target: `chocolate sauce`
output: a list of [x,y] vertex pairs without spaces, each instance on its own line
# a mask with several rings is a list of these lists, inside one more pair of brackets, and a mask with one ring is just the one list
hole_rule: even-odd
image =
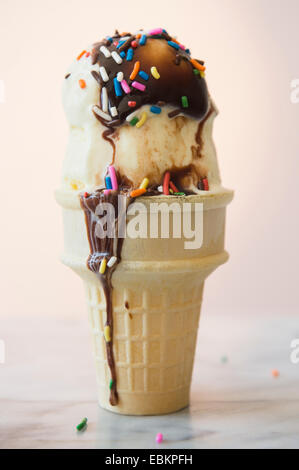
[[[105,195],[102,190],[98,190],[90,195],[81,195],[80,200],[81,207],[84,211],[87,230],[87,234],[90,248],[90,254],[87,260],[87,266],[89,270],[95,273],[102,285],[106,301],[106,321],[105,326],[109,326],[110,332],[111,340],[106,342],[107,361],[111,374],[110,399],[110,403],[113,407],[118,404],[117,380],[114,355],[113,350],[113,317],[112,294],[112,286],[111,279],[114,271],[121,258],[121,251],[124,238],[119,237],[118,230],[121,223],[124,223],[127,207],[133,199],[129,197],[129,193],[112,191]],[[105,274],[100,274],[99,270],[102,260],[106,257],[107,263],[112,256],[116,256],[117,260],[112,267],[106,267]],[[110,213],[105,210],[104,203],[111,203],[114,209],[114,213]],[[107,231],[107,226],[115,229],[115,233]],[[122,204],[119,204],[118,196],[122,197]],[[103,223],[103,217],[106,217],[106,223]],[[103,236],[105,232],[107,236]]]
[[[116,124],[106,120],[106,126],[115,127],[123,124],[129,114],[146,104],[156,105],[160,100],[175,108],[179,108],[181,113],[200,120],[206,115],[209,106],[207,85],[203,76],[194,73],[194,67],[191,61],[190,53],[178,46],[173,47],[167,42],[175,43],[165,30],[162,34],[148,36],[145,45],[139,44],[140,38],[128,33],[129,38],[125,39],[117,33],[110,39],[105,39],[93,45],[92,54],[92,63],[104,67],[109,78],[108,82],[103,82],[102,78],[99,73],[92,71],[93,76],[99,85],[99,91],[104,85],[108,93],[109,106],[115,106],[118,113],[118,120]],[[122,90],[122,96],[116,96],[114,85],[114,80],[121,71],[131,91],[127,94]],[[115,52],[119,55],[126,55],[122,58],[122,63],[118,64],[112,57],[106,57],[100,50],[101,46],[105,46],[110,53]],[[140,70],[147,74],[142,76],[138,74],[131,81],[130,77],[136,61],[140,61]],[[145,90],[141,91],[131,86],[135,80],[145,86]],[[151,73],[151,67],[156,67],[160,76],[158,80]],[[182,96],[186,96],[188,100],[188,107],[182,107]],[[135,101],[136,105],[133,110],[128,104],[129,101]],[[129,50],[133,51],[133,59],[127,60]],[[198,64],[202,65],[203,61],[197,60]],[[133,42],[136,47],[131,47]]]

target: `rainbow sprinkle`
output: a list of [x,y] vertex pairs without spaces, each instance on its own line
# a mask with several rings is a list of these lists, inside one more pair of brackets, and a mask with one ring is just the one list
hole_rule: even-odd
[[139,120],[136,116],[134,117],[133,118],[130,122],[130,125],[133,126],[135,126],[138,122]]
[[147,87],[139,82],[135,81],[133,82],[132,83],[132,87],[133,87],[139,90],[139,91],[143,91],[141,92],[145,91],[146,88]]
[[134,53],[134,52],[133,48],[129,48],[127,52],[126,60],[128,61],[132,61]]
[[105,178],[106,188],[108,189],[112,189],[112,184],[110,176],[106,176]]
[[110,342],[111,340],[110,328],[109,325],[106,325],[104,328],[104,337],[106,342]]
[[183,108],[188,108],[189,105],[187,96],[182,96],[181,99],[182,104]]
[[122,91],[121,86],[118,80],[116,79],[118,78],[114,78],[113,80],[115,93],[117,97],[121,97],[122,95]]
[[100,50],[102,53],[106,58],[110,58],[111,57],[111,53],[110,52],[105,46],[101,46],[100,49]]
[[137,128],[143,127],[142,126],[145,122],[147,119],[147,113],[145,112],[143,112],[141,117],[139,121],[136,125],[136,129]]
[[157,106],[154,106],[154,105],[150,107],[150,111],[155,114],[160,114],[161,112],[161,108]]
[[101,262],[100,266],[99,271],[100,274],[104,274],[106,270],[107,261],[105,257],[104,257]]
[[111,121],[112,120],[111,116],[107,113],[106,113],[96,105],[94,105],[92,109],[93,109],[94,113],[103,119],[107,121]]
[[160,77],[160,75],[156,67],[154,66],[151,67],[151,72],[152,76],[156,79],[159,79]]
[[108,95],[107,88],[103,86],[101,94],[101,98],[102,110],[106,113],[108,110]]
[[123,72],[118,72],[117,75],[117,79],[120,83],[124,78],[124,76]]
[[117,64],[121,64],[122,63],[122,59],[119,54],[115,51],[114,50],[111,54],[112,58],[114,59]]
[[86,428],[88,419],[86,417],[82,419],[82,420],[76,427],[77,430],[80,431],[84,430]]
[[141,184],[140,185],[139,189],[147,189],[147,188],[149,184],[149,180],[148,178],[144,178]]
[[101,66],[99,69],[100,74],[104,82],[108,82],[109,81],[109,77],[105,68],[106,67]]
[[142,78],[147,81],[149,79],[149,75],[145,72],[143,71],[139,71],[139,74],[138,75]]
[[140,39],[139,44],[141,45],[145,45],[147,40],[147,36],[144,34],[143,34]]
[[86,50],[84,50],[78,55],[77,60],[80,60],[82,57],[86,52]]
[[163,33],[163,29],[161,28],[157,28],[150,30],[148,34],[151,35],[159,35]]
[[113,190],[117,190],[118,189],[118,185],[116,173],[115,169],[113,165],[110,165],[109,168],[109,173],[111,180]]
[[140,68],[140,61],[136,61],[134,65],[133,70],[129,78],[131,79],[129,80],[134,80],[136,77]]
[[132,91],[131,90],[128,84],[127,84],[126,80],[122,80],[121,82],[121,86],[125,93],[128,94]]
[[172,47],[177,50],[181,49],[180,48],[179,44],[175,43],[177,42],[171,41],[167,41],[168,45]]
[[117,259],[117,257],[116,256],[112,256],[109,260],[107,264],[108,267],[110,268],[116,263]]

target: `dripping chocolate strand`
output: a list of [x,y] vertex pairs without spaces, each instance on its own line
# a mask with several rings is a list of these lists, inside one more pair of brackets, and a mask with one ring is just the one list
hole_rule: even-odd
[[[112,293],[112,275],[121,258],[121,253],[123,242],[123,238],[119,236],[119,228],[120,224],[124,223],[128,205],[132,202],[132,198],[128,197],[128,193],[122,192],[122,196],[116,191],[111,191],[105,195],[101,189],[90,195],[85,195],[80,197],[80,203],[85,215],[85,221],[87,230],[87,234],[90,250],[90,254],[87,261],[87,268],[95,274],[101,283],[105,297],[106,303],[106,320],[105,327],[109,327],[110,335],[110,340],[105,339],[106,343],[107,361],[111,373],[110,392],[109,403],[113,406],[118,405],[117,380],[115,362],[113,350],[113,316]],[[117,261],[102,274],[99,272],[102,260],[105,258],[109,260],[112,256],[116,256]],[[114,212],[109,214],[104,209],[104,203],[109,203],[113,205]],[[101,225],[101,219],[105,214],[108,218],[106,227]],[[100,232],[106,229],[106,233]]]
[[[128,197],[125,193],[120,196],[125,198],[125,203],[121,204],[120,211],[118,206],[120,202],[118,197],[119,193],[115,191],[110,191],[109,194],[104,194],[101,190],[97,190],[96,192],[90,195],[80,197],[80,203],[85,215],[85,219],[90,252],[87,262],[88,269],[95,273],[101,283],[105,297],[106,303],[106,320],[105,327],[109,326],[110,336],[110,340],[106,342],[107,360],[111,375],[110,394],[110,403],[113,407],[118,404],[117,379],[114,355],[113,350],[113,316],[112,293],[112,275],[117,265],[121,258],[121,251],[123,242],[123,238],[119,238],[119,223],[123,223],[123,218],[132,199]],[[117,262],[102,274],[99,271],[103,258],[109,259],[113,256],[117,256]],[[109,214],[104,211],[103,204],[108,202],[113,205],[114,210],[109,220]],[[111,224],[110,227],[102,227],[100,221],[102,215],[108,216],[107,224]],[[105,237],[99,230],[106,230]],[[113,243],[116,239],[116,245]]]

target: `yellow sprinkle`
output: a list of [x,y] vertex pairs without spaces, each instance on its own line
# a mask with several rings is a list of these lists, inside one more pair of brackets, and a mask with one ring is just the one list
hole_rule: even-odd
[[170,188],[169,187],[169,191],[172,195],[173,194],[173,190]]
[[111,341],[110,328],[107,324],[104,328],[104,337],[106,342],[110,342]]
[[77,180],[71,180],[70,183],[71,188],[74,190],[82,189],[84,185],[83,184],[83,183]]
[[147,189],[149,183],[149,179],[148,178],[144,178],[139,188],[142,189]]
[[100,274],[104,274],[106,269],[107,262],[106,258],[103,258],[101,262],[99,270]]
[[152,67],[151,68],[151,72],[152,76],[156,79],[159,79],[160,77],[160,75],[156,67],[154,66]]
[[137,123],[135,127],[138,128],[140,128],[145,122],[147,118],[147,113],[145,112],[143,112],[141,117],[140,119]]
[[205,76],[205,72],[203,71],[199,71],[200,73],[200,75],[203,79]]

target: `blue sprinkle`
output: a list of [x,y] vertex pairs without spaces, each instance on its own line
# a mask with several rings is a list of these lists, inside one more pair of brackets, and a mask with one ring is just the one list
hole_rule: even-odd
[[119,42],[116,48],[119,49],[123,43],[124,44],[126,41],[127,40],[123,40],[119,41]]
[[157,106],[154,106],[154,105],[150,107],[150,111],[155,114],[160,114],[161,112],[161,108]]
[[168,45],[169,45],[177,50],[181,49],[180,48],[178,44],[172,41],[168,41]]
[[115,92],[116,96],[118,97],[122,96],[122,91],[120,83],[117,79],[118,78],[114,78],[113,80]]
[[185,51],[188,55],[189,54],[191,53],[190,49],[185,49]]
[[122,53],[121,51],[119,55],[123,58],[125,58],[126,55],[124,51],[122,51]]
[[132,61],[134,53],[133,48],[129,48],[127,52],[126,60],[128,61]]
[[112,189],[112,184],[110,176],[106,176],[105,178],[106,186],[107,189]]
[[149,79],[149,75],[145,72],[144,71],[140,71],[139,74],[139,76],[143,78],[144,80],[148,80]]
[[140,39],[139,44],[141,45],[145,45],[147,38],[147,36],[143,34]]
[[113,40],[112,37],[108,36],[105,38],[110,41],[112,44]]

